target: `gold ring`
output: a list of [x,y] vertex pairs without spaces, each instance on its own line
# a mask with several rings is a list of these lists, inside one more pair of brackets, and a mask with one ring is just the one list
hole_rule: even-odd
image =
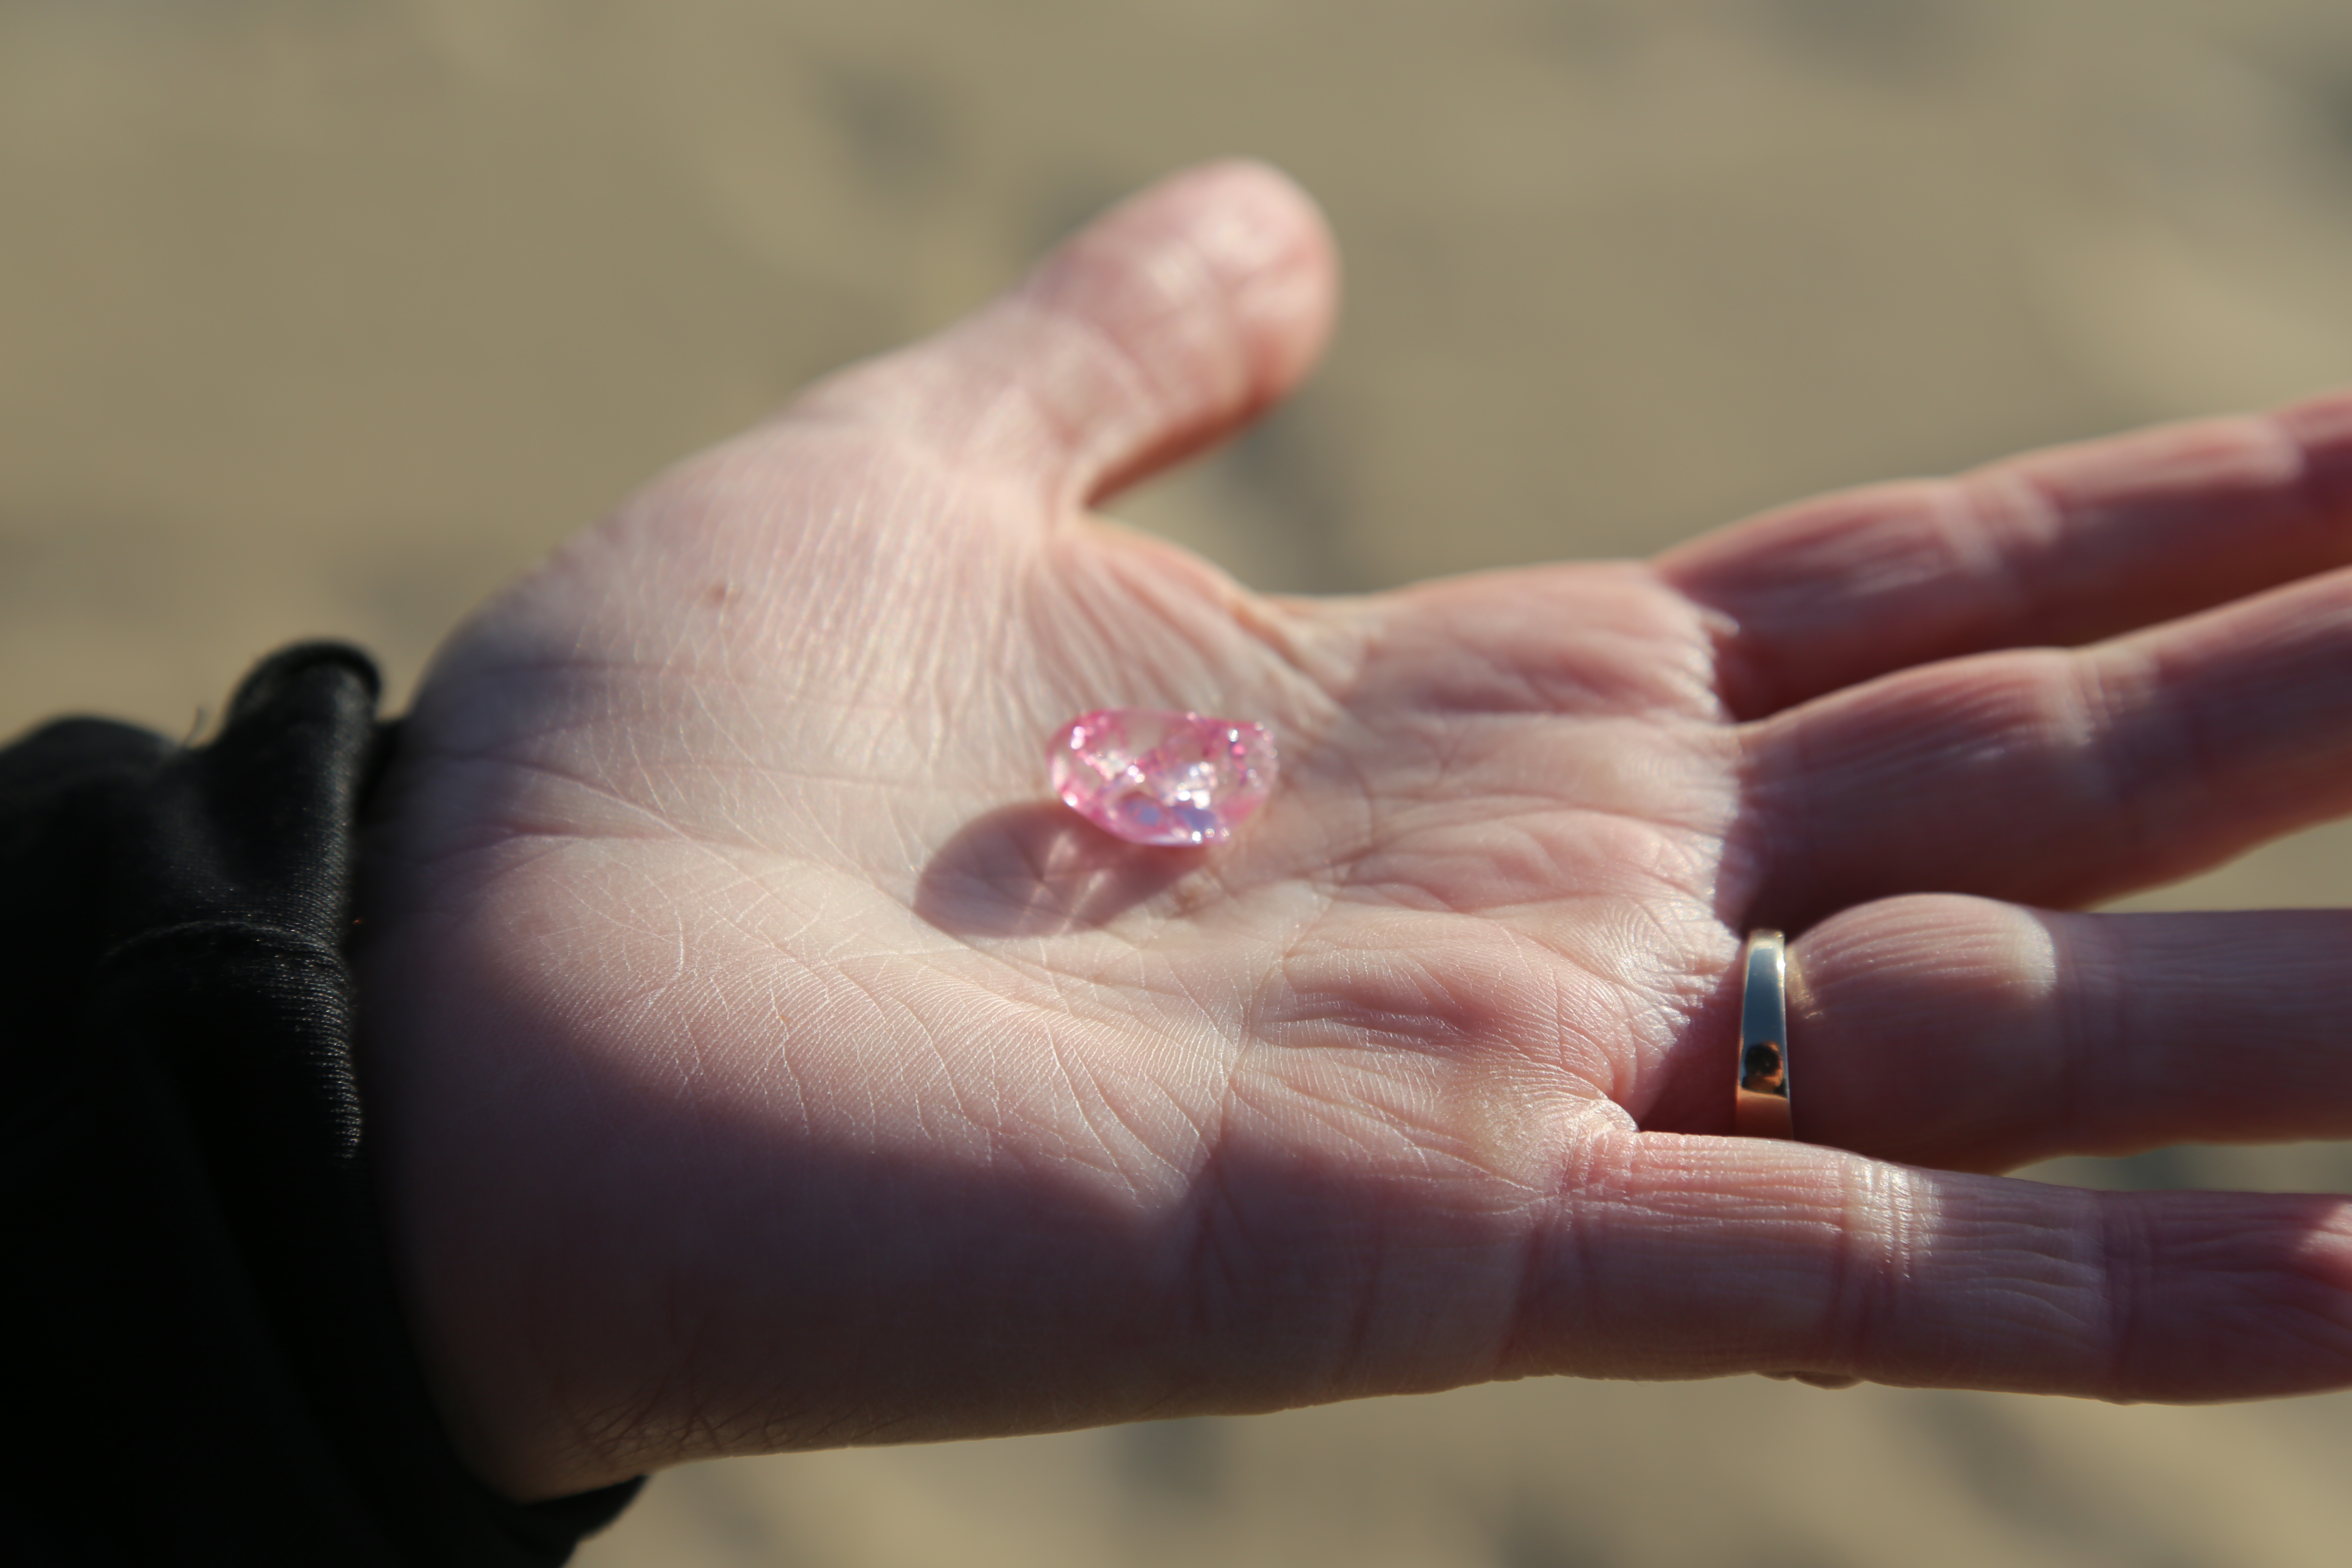
[[1738,1135],[1787,1140],[1794,1137],[1790,1103],[1787,1047],[1788,972],[1785,937],[1778,930],[1758,930],[1748,933],[1743,953],[1739,1048],[1734,1105],[1734,1131]]

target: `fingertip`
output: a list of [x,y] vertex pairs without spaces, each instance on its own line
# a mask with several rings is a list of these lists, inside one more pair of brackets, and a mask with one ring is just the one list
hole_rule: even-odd
[[1180,172],[1117,205],[1062,244],[1004,296],[926,342],[835,376],[798,405],[803,413],[847,416],[940,454],[1046,493],[1045,517],[1101,498],[1227,436],[1287,394],[1312,367],[1330,332],[1339,294],[1336,248],[1318,207],[1290,179],[1264,163],[1236,159]]
[[1193,247],[1223,294],[1256,408],[1287,392],[1309,371],[1327,343],[1337,312],[1340,280],[1336,244],[1320,207],[1305,189],[1276,167],[1255,159],[1232,159],[1185,171],[1139,195],[1105,218],[1106,238],[1131,220],[1147,244],[1162,250]]
[[1338,310],[1339,272],[1336,247],[1318,206],[1288,175],[1260,161],[1235,158],[1181,171],[1119,203],[1045,258],[1018,293],[1053,322],[1098,333],[1114,373],[1125,371],[1133,397],[1104,397],[1077,411],[1070,477],[1085,500],[1097,500],[1223,437],[1280,400],[1311,370],[1328,341]]

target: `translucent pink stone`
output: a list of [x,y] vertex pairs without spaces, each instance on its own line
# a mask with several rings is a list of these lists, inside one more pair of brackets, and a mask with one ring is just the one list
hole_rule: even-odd
[[1162,710],[1111,709],[1085,712],[1061,728],[1051,745],[1051,782],[1059,798],[1087,819],[1123,839],[1154,846],[1193,846],[1221,843],[1264,803],[1278,768],[1272,733],[1261,724]]

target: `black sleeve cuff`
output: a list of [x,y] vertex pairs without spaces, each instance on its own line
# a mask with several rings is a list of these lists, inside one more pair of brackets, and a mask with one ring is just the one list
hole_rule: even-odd
[[10,1079],[0,1151],[11,1217],[16,1328],[9,1384],[12,1559],[45,1563],[171,1562],[232,1550],[247,1560],[499,1568],[559,1564],[627,1503],[637,1482],[535,1506],[499,1499],[458,1463],[431,1407],[402,1321],[376,1218],[353,1064],[353,981],[346,960],[357,814],[392,732],[374,719],[378,677],[362,653],[315,643],[278,653],[247,679],[213,742],[187,749],[129,726],[80,719],[52,723],[0,752],[0,1016]]

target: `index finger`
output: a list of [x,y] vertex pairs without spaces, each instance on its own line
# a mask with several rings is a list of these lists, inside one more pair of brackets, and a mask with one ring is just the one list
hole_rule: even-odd
[[1659,573],[1685,595],[1719,613],[1721,683],[1737,715],[1752,719],[1894,669],[1963,654],[2012,646],[2076,645],[2195,611],[2352,561],[2352,390],[2261,416],[2187,423],[2024,455],[1954,479],[1875,486],[1804,502],[1705,536],[1658,559]]

